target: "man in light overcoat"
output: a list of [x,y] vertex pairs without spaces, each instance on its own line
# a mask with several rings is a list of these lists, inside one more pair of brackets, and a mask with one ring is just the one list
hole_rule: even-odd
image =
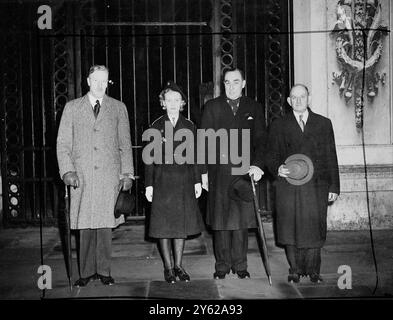
[[125,104],[110,97],[105,94],[108,82],[108,69],[104,66],[95,65],[90,68],[87,80],[90,90],[87,94],[66,104],[62,115],[57,138],[57,153],[60,175],[66,185],[71,185],[71,204],[70,209],[71,229],[80,230],[80,278],[74,285],[79,286],[86,286],[90,280],[99,278],[103,284],[110,285],[114,283],[110,270],[112,229],[124,222],[124,215],[115,220],[114,213],[114,207],[119,191],[131,189],[134,172],[128,113]]

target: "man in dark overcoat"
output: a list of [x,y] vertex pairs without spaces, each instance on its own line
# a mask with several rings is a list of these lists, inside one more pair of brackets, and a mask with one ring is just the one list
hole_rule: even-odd
[[[214,278],[223,279],[230,270],[237,274],[239,278],[245,278],[250,276],[247,269],[248,228],[256,228],[256,220],[253,203],[239,199],[235,199],[229,196],[229,190],[233,182],[238,177],[232,169],[246,165],[245,173],[253,176],[256,181],[260,180],[263,174],[265,143],[267,139],[265,128],[265,120],[262,105],[252,99],[242,95],[242,91],[246,84],[242,71],[238,69],[232,69],[225,72],[224,77],[225,94],[206,103],[201,122],[201,129],[212,129],[216,132],[220,131],[226,133],[228,137],[228,154],[218,146],[215,151],[216,163],[208,163],[202,170],[202,187],[208,191],[208,200],[206,221],[213,231],[215,256],[216,260]],[[250,144],[243,152],[241,165],[232,162],[233,153],[241,154],[243,146],[243,135],[248,135],[246,139]],[[237,142],[230,133],[234,128],[237,135]]]
[[[310,276],[310,280],[314,282],[323,281],[320,275],[321,251],[326,239],[327,219],[327,211],[328,203],[336,200],[340,191],[339,174],[334,135],[331,121],[327,118],[313,112],[309,107],[310,98],[308,88],[300,83],[293,87],[287,100],[293,110],[280,119],[273,121],[269,134],[268,149],[266,160],[267,167],[276,178],[274,183],[276,192],[277,230],[277,237],[278,243],[285,246],[286,254],[290,266],[288,282],[299,282],[300,276]],[[293,154],[303,154],[309,157],[313,163],[314,173],[311,180],[302,185],[293,185],[285,179],[290,173],[284,164],[286,159]]]

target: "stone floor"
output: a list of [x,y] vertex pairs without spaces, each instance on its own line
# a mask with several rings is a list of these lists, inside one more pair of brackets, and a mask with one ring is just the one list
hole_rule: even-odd
[[[143,225],[123,225],[113,232],[112,276],[117,280],[114,286],[104,286],[98,281],[91,282],[86,288],[69,288],[61,242],[58,229],[51,227],[42,229],[42,241],[39,228],[13,229],[0,229],[0,299],[52,299],[63,298],[160,299],[194,299],[198,300],[255,299],[350,298],[375,297],[393,297],[393,230],[373,230],[374,242],[378,272],[378,286],[375,292],[376,276],[368,231],[328,231],[327,242],[322,251],[322,274],[324,283],[314,284],[304,277],[299,284],[291,284],[287,282],[288,266],[283,249],[275,245],[271,223],[264,223],[272,277],[272,286],[269,285],[258,246],[257,235],[253,229],[249,231],[248,269],[252,278],[241,280],[231,274],[223,280],[213,280],[214,260],[211,235],[207,232],[186,242],[183,265],[191,276],[192,282],[169,284],[163,281],[163,267],[156,243],[145,238],[145,229]],[[39,277],[38,268],[42,262],[50,267],[52,272],[52,289],[39,290],[37,284]],[[352,274],[352,288],[343,290],[338,287],[338,281],[341,274],[337,269],[342,265],[350,266]],[[78,279],[77,272],[75,242],[73,237],[73,282]]]

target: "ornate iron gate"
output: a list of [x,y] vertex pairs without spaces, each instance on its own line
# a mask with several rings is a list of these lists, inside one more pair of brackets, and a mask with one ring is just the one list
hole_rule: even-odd
[[[143,194],[143,164],[141,160],[141,134],[162,112],[158,100],[158,94],[165,80],[174,79],[182,86],[188,97],[188,107],[183,113],[198,124],[203,103],[209,98],[220,93],[222,70],[235,65],[245,70],[247,82],[247,94],[264,104],[267,120],[281,115],[291,78],[289,66],[289,36],[286,32],[291,28],[286,18],[290,12],[287,0],[160,0],[154,1],[104,0],[63,1],[49,1],[53,15],[53,30],[39,31],[35,26],[38,3],[12,1],[1,5],[0,12],[8,13],[1,21],[1,44],[0,53],[2,74],[0,78],[1,96],[1,141],[2,145],[1,164],[3,191],[4,223],[18,225],[39,222],[53,223],[57,217],[63,189],[62,183],[59,179],[55,153],[57,128],[65,102],[87,92],[86,77],[90,64],[104,64],[109,67],[112,84],[108,89],[110,95],[126,103],[130,118],[137,179],[135,189],[138,196],[135,217],[144,218],[146,205]],[[269,203],[265,187],[262,198],[265,210],[269,210]]]

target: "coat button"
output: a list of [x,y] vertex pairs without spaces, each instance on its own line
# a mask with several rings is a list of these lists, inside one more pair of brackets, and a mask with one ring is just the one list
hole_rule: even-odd
[[94,166],[94,169],[97,170],[98,168],[98,166]]
[[96,147],[94,147],[94,150],[97,151],[99,149]]
[[94,127],[94,132],[97,132],[99,130],[95,128]]

